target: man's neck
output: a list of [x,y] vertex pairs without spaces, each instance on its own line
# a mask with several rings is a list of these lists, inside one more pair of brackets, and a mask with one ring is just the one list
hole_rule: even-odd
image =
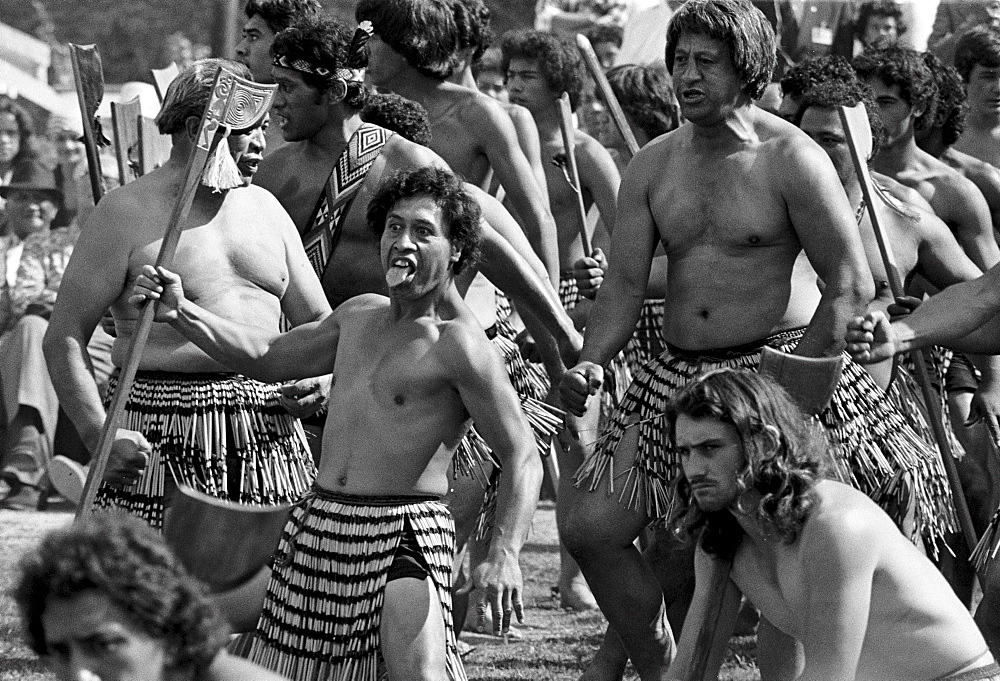
[[430,110],[434,103],[442,97],[447,89],[447,81],[441,81],[427,76],[408,66],[394,77],[380,85],[380,89],[384,89],[422,104],[428,111],[429,115],[435,113]]
[[750,142],[756,139],[756,132],[754,124],[755,113],[751,104],[736,107],[716,120],[704,122],[691,121],[693,128],[693,137],[695,142],[712,146],[723,146],[735,143],[743,143]]
[[910,134],[895,144],[882,148],[874,159],[874,167],[876,171],[894,177],[900,173],[916,167],[923,152],[916,144],[914,137]]
[[467,65],[463,68],[455,70],[457,71],[448,80],[448,81],[466,88],[478,91],[479,90],[478,85],[473,74],[471,66]]
[[559,109],[558,108],[558,100],[553,100],[552,106],[530,111],[539,134],[540,140],[543,144],[562,143]]
[[330,120],[312,137],[304,141],[303,149],[307,155],[330,158],[334,163],[351,138],[363,123],[359,113],[353,113],[345,116],[331,116]]
[[918,142],[918,147],[935,158],[940,158],[949,147],[944,142],[941,128],[934,128]]
[[441,317],[441,309],[448,305],[454,305],[461,297],[455,285],[453,276],[443,282],[429,292],[418,298],[404,298],[393,295],[391,289],[389,294],[391,311],[395,321],[411,321],[428,317],[435,318]]
[[745,540],[748,540],[757,545],[768,545],[775,539],[773,531],[767,524],[758,517],[755,511],[759,504],[761,497],[756,490],[750,489],[743,494],[741,502],[730,507],[729,511],[741,526],[746,534]]

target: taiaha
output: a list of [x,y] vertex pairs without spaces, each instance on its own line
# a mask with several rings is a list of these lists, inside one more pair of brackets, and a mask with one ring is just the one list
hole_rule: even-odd
[[100,162],[99,147],[108,146],[110,142],[103,134],[99,119],[95,116],[104,95],[104,78],[101,57],[96,45],[78,45],[70,43],[69,47],[75,83],[82,118],[83,136],[93,197],[95,206],[104,195],[103,176]]
[[[866,159],[872,146],[871,130],[864,104],[860,103],[853,107],[839,106],[839,111],[845,137],[862,191],[863,197],[891,291],[895,299],[905,295],[899,269],[895,262],[890,244],[880,223],[874,204],[875,195]],[[910,356],[916,369],[915,378],[920,388],[944,465],[960,527],[970,554],[975,551],[977,543],[976,534],[965,498],[950,442],[943,425],[938,398],[931,384],[925,357],[921,350],[911,351]],[[863,157],[860,149],[863,143],[866,152]],[[984,577],[980,574],[981,583]]]
[[577,206],[580,220],[579,229],[584,254],[589,257],[592,253],[592,248],[587,228],[587,211],[584,203],[582,190],[575,153],[575,131],[572,120],[572,114],[569,94],[564,91],[557,101],[560,127],[565,151],[565,164],[563,168],[567,180],[577,199]]
[[[269,108],[276,86],[258,84],[241,78],[222,67],[217,75],[195,139],[195,145],[188,160],[184,183],[167,225],[156,263],[157,267],[170,267],[182,229],[212,154],[228,154],[228,149],[219,147],[232,130],[251,128],[260,122]],[[155,305],[147,304],[144,308],[134,335],[126,352],[126,358],[118,380],[118,388],[111,402],[99,443],[88,476],[77,517],[81,517],[93,508],[98,490],[103,479],[112,447],[155,315]]]
[[576,39],[577,45],[587,69],[595,83],[597,93],[610,114],[615,124],[626,143],[630,156],[634,156],[640,148],[622,109],[608,81],[588,38],[582,34],[577,34]]
[[171,62],[167,67],[160,69],[151,69],[151,73],[155,89],[160,102],[162,103],[165,99],[167,90],[170,84],[179,74],[179,68],[176,62]]

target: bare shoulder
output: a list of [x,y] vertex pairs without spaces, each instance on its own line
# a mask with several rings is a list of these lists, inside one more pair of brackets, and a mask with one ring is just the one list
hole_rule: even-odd
[[447,168],[445,161],[436,153],[429,148],[410,141],[397,134],[388,139],[381,153],[381,157],[384,161],[384,165],[377,178],[379,182],[386,176],[395,172],[430,166],[437,166]]
[[[487,95],[467,88],[456,87],[454,91],[459,102],[456,112],[457,119],[462,125],[469,126],[471,130],[495,130],[512,124],[514,117],[498,102]],[[458,93],[459,89],[465,92]]]
[[761,151],[769,157],[773,158],[775,163],[763,166],[790,177],[800,176],[805,171],[811,171],[819,165],[832,167],[826,152],[807,135],[795,126],[780,118],[762,110],[756,110],[755,125]]
[[502,105],[511,119],[518,128],[530,126],[531,127],[535,126],[534,120],[529,110],[525,107],[521,105],[513,103]]
[[926,212],[932,212],[933,210],[931,206],[918,191],[899,182],[893,178],[887,175],[872,173],[873,180],[880,189],[890,197],[907,206],[918,208]]
[[575,141],[583,155],[585,155],[593,159],[611,159],[610,152],[594,138],[587,133],[581,130],[576,130]]
[[460,311],[455,315],[439,322],[439,347],[444,360],[460,374],[471,372],[478,373],[489,365],[488,358],[494,358],[496,354],[491,345],[489,340],[471,311]]
[[679,128],[654,139],[639,150],[625,169],[624,177],[628,179],[631,188],[632,183],[640,182],[648,185],[650,180],[655,177],[662,177],[663,169],[670,163],[685,165],[687,161],[683,157],[690,142],[691,136],[689,128],[691,124],[685,124]]
[[355,296],[345,301],[335,309],[335,314],[341,316],[361,312],[388,308],[389,304],[389,299],[384,295],[373,293],[368,293]]
[[103,235],[113,238],[120,243],[135,241],[142,226],[151,223],[150,216],[155,215],[168,205],[172,207],[173,195],[168,196],[160,175],[154,171],[128,184],[110,191],[100,200],[81,231],[82,236],[99,230]]
[[898,532],[889,517],[864,494],[845,484],[830,480],[824,480],[817,483],[815,489],[818,501],[803,528],[801,538],[803,550],[810,554],[814,550],[820,553],[836,549],[840,551],[856,548],[871,549],[872,543],[889,531]]

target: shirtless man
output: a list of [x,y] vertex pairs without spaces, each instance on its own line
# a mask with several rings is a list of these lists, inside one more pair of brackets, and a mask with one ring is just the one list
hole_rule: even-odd
[[[845,484],[821,478],[829,458],[827,441],[803,420],[801,412],[774,382],[750,371],[723,369],[694,380],[675,399],[666,413],[672,442],[680,454],[683,472],[671,525],[696,541],[696,590],[679,645],[675,668],[688,668],[717,583],[710,577],[722,569],[721,560],[733,560],[723,599],[731,604],[743,593],[780,631],[802,643],[805,666],[793,677],[803,681],[859,681],[965,679],[1000,680],[1000,671],[968,612],[933,565],[897,531],[890,518],[869,499]],[[728,645],[728,635],[717,635],[712,643],[713,669],[718,669]],[[705,525],[698,540],[691,535]],[[668,671],[663,678],[681,679]]]
[[[316,16],[322,12],[322,7],[317,0],[248,0],[244,8],[244,13],[247,19],[241,30],[241,39],[235,49],[235,60],[241,62],[249,68],[254,80],[263,83],[272,83],[270,49],[276,34],[294,24],[303,18]],[[272,127],[267,132],[267,145],[269,155],[285,144],[278,127]]]
[[[670,636],[662,621],[664,588],[668,600],[681,598],[691,559],[670,555],[666,536],[651,548],[660,580],[631,544],[642,528],[667,511],[670,485],[681,465],[663,439],[662,407],[673,393],[704,370],[718,366],[754,366],[764,343],[791,348],[803,356],[834,355],[842,349],[840,326],[874,297],[874,287],[852,210],[828,156],[801,131],[751,105],[767,84],[774,61],[774,36],[762,14],[744,0],[701,0],[683,5],[668,26],[666,58],[687,124],[647,145],[631,162],[622,183],[609,274],[596,300],[579,365],[568,372],[561,389],[566,409],[578,411],[593,388],[601,385],[604,368],[630,337],[643,299],[655,244],[663,241],[670,267],[663,328],[668,350],[650,362],[634,381],[591,460],[577,474],[583,489],[569,489],[558,499],[561,534],[643,679],[656,679],[670,649]],[[848,364],[844,381],[834,400],[863,400],[847,409],[867,420],[876,412],[895,424],[888,439],[874,435],[873,423],[850,426],[876,441],[844,442],[842,427],[829,422],[831,433],[856,455],[873,446],[897,461],[889,467],[898,470],[910,454],[927,461],[932,456],[862,368]],[[923,500],[920,526],[933,527],[933,500]],[[815,272],[794,269],[803,247]],[[614,494],[592,493],[607,477],[615,479]],[[616,670],[599,670],[591,678],[612,678]],[[897,474],[886,468],[875,476],[884,481]],[[822,294],[815,288],[816,273],[825,281]]]
[[955,66],[965,83],[969,106],[969,116],[966,129],[955,145],[955,149],[1000,168],[1000,27],[982,25],[974,27],[959,38],[955,53]]
[[[102,488],[97,501],[100,505],[125,509],[158,526],[162,521],[164,484],[169,469],[174,479],[211,495],[251,503],[279,503],[297,500],[311,485],[314,469],[300,425],[283,409],[278,388],[236,376],[169,327],[155,324],[143,353],[112,461],[137,459],[136,450],[151,454],[139,480],[123,489]],[[120,367],[138,316],[126,300],[142,266],[155,262],[205,105],[220,65],[225,65],[239,75],[250,76],[240,64],[220,60],[202,60],[183,71],[171,85],[157,121],[161,133],[172,135],[173,151],[166,165],[106,195],[83,229],[65,273],[43,346],[59,399],[91,453],[95,450],[105,421],[105,411],[92,374],[85,346],[105,310],[110,307],[118,330],[111,358]],[[293,326],[321,319],[331,312],[318,281],[311,270],[292,222],[271,194],[250,184],[265,145],[260,128],[230,137],[215,153],[233,152],[246,186],[221,191],[199,186],[175,256],[175,266],[187,279],[190,295],[215,312],[267,329],[277,330],[282,313]],[[211,442],[190,441],[187,432],[207,432]],[[211,445],[216,440],[229,445],[221,450]],[[247,423],[260,424],[249,433]]]
[[367,76],[373,85],[399,94],[422,104],[428,112],[432,130],[432,149],[442,157],[449,167],[480,188],[488,189],[491,169],[500,183],[533,248],[545,264],[554,288],[558,285],[559,264],[556,231],[545,197],[519,144],[516,129],[501,105],[486,95],[447,81],[459,64],[462,54],[459,29],[453,4],[447,0],[360,0],[356,10],[357,21],[371,21],[375,34],[371,44],[371,63]]
[[956,171],[918,147],[915,138],[916,130],[929,126],[934,119],[935,99],[934,78],[918,53],[898,46],[866,51],[854,60],[854,66],[860,78],[870,86],[880,110],[884,134],[882,147],[873,164],[876,170],[919,192],[931,205],[934,211],[952,230],[968,255],[984,271],[1000,261],[1000,250],[995,239],[988,205],[975,185]]
[[[275,381],[333,372],[335,378],[316,489],[294,510],[281,545],[249,658],[296,679],[337,678],[376,679],[377,652],[383,653],[390,679],[465,679],[451,624],[450,599],[453,528],[447,508],[437,500],[447,492],[450,461],[472,418],[503,464],[495,525],[488,558],[473,570],[469,586],[483,589],[498,627],[509,624],[512,611],[522,617],[519,552],[527,535],[541,480],[541,465],[531,446],[530,429],[500,361],[455,286],[454,278],[478,253],[479,206],[453,175],[441,169],[425,168],[396,178],[375,195],[368,208],[369,227],[380,236],[380,262],[390,297],[369,293],[343,303],[326,320],[281,334],[220,317],[187,300],[178,275],[149,267],[137,282],[136,299],[160,299],[157,316],[226,365]],[[340,553],[304,550],[320,541],[349,546]],[[290,591],[299,604],[287,608]]]

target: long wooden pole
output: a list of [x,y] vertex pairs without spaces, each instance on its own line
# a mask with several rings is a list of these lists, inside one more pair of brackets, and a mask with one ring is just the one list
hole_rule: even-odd
[[[169,267],[172,262],[180,236],[209,157],[231,129],[240,129],[256,125],[265,114],[276,86],[260,85],[240,78],[225,69],[220,69],[213,86],[212,95],[203,115],[193,149],[188,160],[184,182],[171,214],[155,265]],[[155,316],[155,305],[147,304],[143,309],[138,325],[127,349],[124,365],[121,369],[116,390],[109,407],[101,437],[90,468],[81,503],[77,511],[77,518],[90,512],[96,499],[97,492],[103,479],[117,431]],[[229,153],[226,149],[218,153]]]
[[[854,107],[839,106],[840,117],[855,168],[892,295],[898,298],[905,294],[899,269],[895,261],[890,244],[882,227],[875,206],[875,194],[866,159],[860,152],[859,140],[869,139],[871,135],[867,114],[862,103]],[[928,411],[932,427],[943,461],[963,537],[971,555],[977,544],[976,534],[964,494],[948,436],[943,423],[937,394],[931,384],[925,356],[921,350],[909,353],[916,369],[915,376]]]
[[583,58],[586,67],[596,85],[596,91],[612,118],[619,132],[625,141],[630,157],[635,155],[640,148],[622,109],[607,79],[598,59],[588,38],[581,34],[577,34],[576,39],[578,48]]

